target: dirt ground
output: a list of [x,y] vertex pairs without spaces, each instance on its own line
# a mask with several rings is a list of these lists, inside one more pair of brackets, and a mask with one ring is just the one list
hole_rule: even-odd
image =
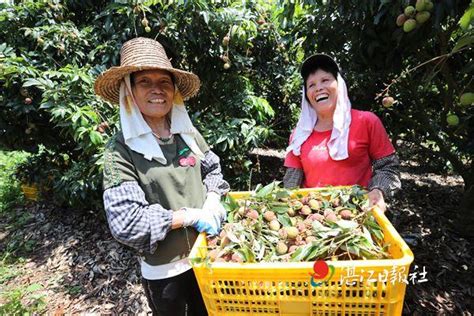
[[[0,218],[0,254],[4,252],[14,242],[21,244],[29,243],[31,249],[14,254],[26,259],[18,268],[15,276],[0,284],[0,288],[6,289],[36,283],[42,284],[47,298],[47,314],[73,314],[77,313],[98,314],[146,314],[147,306],[139,281],[139,274],[137,261],[132,251],[116,242],[111,236],[102,214],[78,212],[73,210],[53,208],[46,204],[31,203],[15,210],[16,215]],[[410,271],[417,265],[419,271],[425,268],[427,282],[408,284],[405,298],[404,315],[472,315],[474,287],[472,257],[472,243],[458,235],[452,223],[462,192],[462,180],[458,177],[423,172],[419,166],[404,163],[402,170],[403,189],[390,204],[389,217],[398,231],[405,239],[416,257]],[[275,165],[271,158],[261,156],[259,160],[260,167]],[[11,229],[21,216],[25,221],[21,228]],[[272,174],[276,178],[281,176],[281,171]],[[255,177],[251,182],[258,183],[259,179]]]

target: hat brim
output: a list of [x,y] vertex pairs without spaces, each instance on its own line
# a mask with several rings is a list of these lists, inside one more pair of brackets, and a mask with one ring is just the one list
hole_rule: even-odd
[[119,93],[121,81],[123,77],[131,73],[144,70],[166,70],[173,74],[177,86],[184,100],[186,100],[196,95],[200,87],[200,81],[198,76],[190,72],[185,71],[173,68],[150,66],[122,66],[118,67],[112,67],[101,74],[97,78],[94,85],[94,89],[95,93],[107,101],[117,104],[119,103]]
[[303,63],[301,67],[301,71],[300,72],[303,78],[307,78],[313,71],[321,67],[322,66],[326,66],[330,69],[334,69],[337,73],[340,73],[340,69],[338,65],[333,58],[332,59],[329,55],[323,54],[314,54],[306,59]]

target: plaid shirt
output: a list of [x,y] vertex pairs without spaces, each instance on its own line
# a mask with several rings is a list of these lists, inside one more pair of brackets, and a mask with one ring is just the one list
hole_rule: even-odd
[[[122,243],[138,250],[153,253],[157,246],[157,242],[164,239],[166,235],[171,229],[173,215],[173,211],[165,209],[159,204],[154,204],[150,205],[146,200],[144,192],[136,181],[127,181],[104,191],[103,196],[104,206],[106,213],[109,226],[112,234],[116,239]],[[221,170],[219,157],[209,150],[201,162],[201,172],[207,192],[215,192],[222,195],[228,192],[230,188],[229,185],[223,178]]]
[[[399,167],[399,161],[396,154],[393,154],[380,159],[374,160],[372,164],[373,168],[373,174],[368,187],[369,191],[377,188],[381,190],[386,198],[394,195],[401,187]],[[285,188],[293,188],[300,187],[304,178],[303,169],[288,168],[284,176],[283,180]]]
[[215,192],[222,196],[227,193],[230,189],[229,185],[223,178],[222,172],[220,164],[220,160],[218,156],[210,150],[205,154],[205,158],[201,162],[201,172],[203,176],[203,181],[205,185],[208,192]]
[[385,197],[391,197],[401,188],[401,184],[399,167],[400,165],[399,160],[396,154],[393,154],[386,157],[379,159],[373,161],[373,174],[368,187],[369,191],[376,189],[380,189]]

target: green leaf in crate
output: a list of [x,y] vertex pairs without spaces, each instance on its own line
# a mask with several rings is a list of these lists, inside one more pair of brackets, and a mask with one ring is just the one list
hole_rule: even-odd
[[238,236],[233,233],[235,232],[228,230],[226,232],[227,237],[229,238],[231,242],[236,243],[240,243],[240,240]]
[[319,193],[322,197],[331,197],[333,193],[329,190],[324,190]]
[[359,186],[352,186],[351,189],[352,190],[351,195],[358,196],[359,196],[359,197],[364,195],[368,192],[366,190]]
[[202,263],[205,259],[200,257],[193,257],[195,258],[190,258],[189,260],[191,264],[198,264]]
[[239,216],[237,212],[235,212],[229,213],[228,211],[226,218],[226,219],[228,223],[232,223],[237,222],[239,218],[237,217]]
[[244,245],[239,249],[236,251],[241,254],[244,259],[244,262],[248,262],[250,263],[255,262],[255,256],[253,252],[247,245]]
[[342,219],[335,222],[337,226],[338,226],[344,230],[347,231],[349,231],[357,228],[359,225],[358,223],[350,220],[344,220]]
[[278,214],[287,214],[287,213],[289,206],[285,203],[274,202],[268,204],[270,210]]
[[308,244],[298,248],[291,256],[291,261],[295,262],[304,261],[305,261],[305,258],[307,258],[308,254],[318,245]]
[[374,229],[371,231],[372,233],[375,237],[377,239],[381,241],[384,239],[384,235],[382,231],[377,229]]
[[341,198],[341,203],[345,204],[349,201],[351,196],[349,195],[351,194],[343,194],[339,197]]
[[337,236],[342,233],[341,229],[336,226],[335,224],[331,227],[324,226],[323,224],[318,221],[313,221],[312,226],[313,230],[315,234],[325,239],[329,237],[333,237]]
[[324,201],[323,199],[321,208],[326,209],[324,208],[329,208],[331,207],[331,203],[329,201],[325,200]]
[[253,242],[253,253],[255,253],[257,254],[255,258],[256,258],[257,261],[261,261],[264,257],[266,248],[265,245],[266,244],[262,242],[262,243],[259,242],[255,239]]
[[278,220],[283,226],[288,227],[292,226],[292,224],[290,218],[287,214],[284,214],[280,215],[281,214],[277,215],[277,217]]
[[276,199],[280,199],[290,197],[290,193],[286,190],[281,190],[276,193]]
[[341,249],[349,252],[350,253],[355,255],[356,256],[360,256],[360,250],[358,246],[353,244],[349,244],[349,242],[347,245],[343,245],[342,244]]
[[362,258],[367,259],[378,259],[379,257],[379,255],[378,254],[364,248],[360,248],[360,254]]
[[363,236],[373,244],[374,243],[370,233],[368,229],[364,226],[362,226],[362,228]]
[[329,249],[329,246],[320,247],[319,245],[313,243],[311,247],[310,246],[311,250],[305,258],[304,260],[306,261],[310,261],[321,257],[325,257],[323,256],[328,253]]
[[357,209],[357,206],[349,202],[348,202],[344,204],[345,208],[356,209]]
[[223,205],[227,212],[229,212],[231,211],[239,208],[239,204],[238,203],[231,195],[227,195],[224,201]]
[[317,232],[323,230],[328,229],[328,227],[325,227],[321,222],[317,221],[313,221],[312,223],[312,227],[315,232]]
[[369,216],[365,219],[364,224],[366,228],[367,226],[367,228],[371,234],[375,236],[379,241],[382,241],[384,239],[384,235],[381,228],[375,220],[376,219],[372,216]]
[[267,185],[260,189],[261,190],[256,191],[256,197],[263,198],[270,194],[275,188],[278,184],[278,183],[280,183],[275,181]]

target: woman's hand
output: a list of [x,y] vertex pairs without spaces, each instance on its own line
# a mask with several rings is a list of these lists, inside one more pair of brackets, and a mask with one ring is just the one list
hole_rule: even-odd
[[382,191],[378,189],[373,189],[368,193],[369,207],[376,205],[377,206],[384,212],[386,211],[386,206],[383,195]]
[[192,208],[188,208],[184,207],[186,208],[181,208],[178,212],[183,215],[183,221],[182,223],[183,227],[193,226],[198,232],[205,232],[209,235],[213,236],[218,234],[221,230],[222,218],[222,214],[217,210],[212,210],[210,211],[202,209]]
[[218,216],[221,222],[222,223],[226,218],[226,210],[221,202],[221,196],[215,192],[209,192],[207,195],[206,199],[202,207],[203,210],[211,212],[215,212]]

